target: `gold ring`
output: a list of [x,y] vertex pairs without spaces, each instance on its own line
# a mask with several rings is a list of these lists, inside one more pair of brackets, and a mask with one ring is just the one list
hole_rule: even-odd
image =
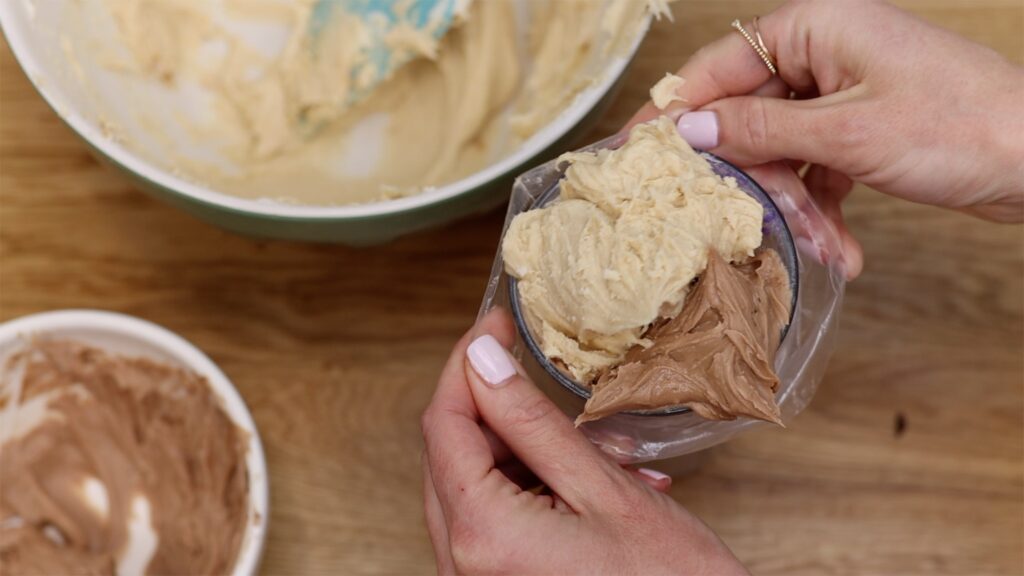
[[765,44],[759,30],[759,16],[755,16],[752,21],[752,25],[758,45],[761,47],[765,54],[767,54],[772,61],[773,65],[775,64],[775,59],[772,57]]
[[744,27],[738,19],[734,20],[730,25],[739,32],[761,59],[770,71],[773,76],[778,74],[776,62],[769,52],[760,34],[758,24],[759,17],[755,17],[753,21],[753,27],[755,35],[752,36]]

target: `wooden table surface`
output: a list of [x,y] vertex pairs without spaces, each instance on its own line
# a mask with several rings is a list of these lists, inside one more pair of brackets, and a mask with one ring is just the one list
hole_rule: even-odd
[[[421,512],[419,418],[451,345],[475,318],[503,216],[496,212],[370,250],[247,239],[213,228],[147,196],[99,164],[35,93],[4,46],[0,66],[0,320],[58,308],[85,307],[120,311],[158,322],[194,342],[220,364],[247,400],[263,438],[270,470],[271,516],[263,570],[269,574],[368,574],[431,573],[434,563]],[[1024,301],[1024,228],[994,225],[944,211],[895,201],[867,189],[856,190],[847,206],[851,227],[865,245],[864,275],[849,286],[838,348],[814,404],[787,429],[757,431],[711,451],[701,469],[676,481],[672,494],[711,525],[756,574],[826,573],[1018,574],[1024,571]],[[643,46],[620,98],[588,141],[615,130],[645,100],[647,87],[705,42],[727,32],[730,19],[767,12],[775,1],[685,0],[675,5],[676,23],[657,23]],[[1019,0],[917,0],[904,5],[1021,62],[1024,57],[1024,4]]]

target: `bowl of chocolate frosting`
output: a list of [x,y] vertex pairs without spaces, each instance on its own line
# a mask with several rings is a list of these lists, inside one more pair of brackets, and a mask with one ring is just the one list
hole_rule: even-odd
[[255,574],[267,529],[268,493],[266,465],[259,437],[246,405],[228,379],[207,356],[182,338],[150,322],[106,311],[70,310],[31,315],[0,324],[0,572],[8,576],[35,574]]
[[524,364],[541,381],[553,381],[577,400],[561,403],[582,424],[622,413],[638,416],[661,416],[691,412],[706,420],[731,420],[744,417],[782,424],[776,396],[781,384],[775,370],[776,351],[785,338],[798,302],[799,266],[792,236],[776,205],[758,184],[736,167],[709,153],[693,150],[677,133],[672,121],[664,117],[635,127],[627,138],[561,156],[558,176],[510,221],[502,242],[503,267],[507,275],[509,304],[526,354]]

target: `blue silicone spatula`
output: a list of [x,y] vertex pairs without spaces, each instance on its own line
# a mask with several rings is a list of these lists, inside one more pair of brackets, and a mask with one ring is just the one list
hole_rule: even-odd
[[354,86],[358,87],[350,96],[350,103],[366,96],[376,85],[390,77],[394,71],[417,55],[407,50],[394,51],[387,41],[389,33],[400,27],[410,27],[414,30],[431,35],[438,41],[445,35],[451,26],[458,7],[467,5],[470,0],[317,0],[310,21],[310,33],[316,36],[322,34],[332,19],[339,17],[339,11],[344,11],[359,18],[370,36],[361,56],[350,71]]

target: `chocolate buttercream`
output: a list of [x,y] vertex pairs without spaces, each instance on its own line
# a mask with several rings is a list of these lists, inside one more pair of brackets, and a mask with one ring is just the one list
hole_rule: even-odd
[[5,575],[150,573],[169,574],[227,574],[233,569],[248,519],[249,481],[246,467],[247,437],[224,412],[206,380],[193,372],[144,359],[113,356],[98,349],[70,341],[36,339],[9,359],[0,382],[0,406],[4,421],[0,429],[0,573]]
[[747,416],[782,424],[779,409],[774,397],[779,381],[773,366],[782,331],[789,318],[791,295],[786,269],[775,251],[768,249],[760,252],[745,263],[732,266],[714,251],[709,252],[707,268],[687,297],[682,311],[675,317],[650,329],[644,337],[652,343],[648,347],[636,346],[628,352],[623,363],[603,373],[576,424],[601,418],[621,411],[654,409],[685,405],[706,419],[727,420]]

